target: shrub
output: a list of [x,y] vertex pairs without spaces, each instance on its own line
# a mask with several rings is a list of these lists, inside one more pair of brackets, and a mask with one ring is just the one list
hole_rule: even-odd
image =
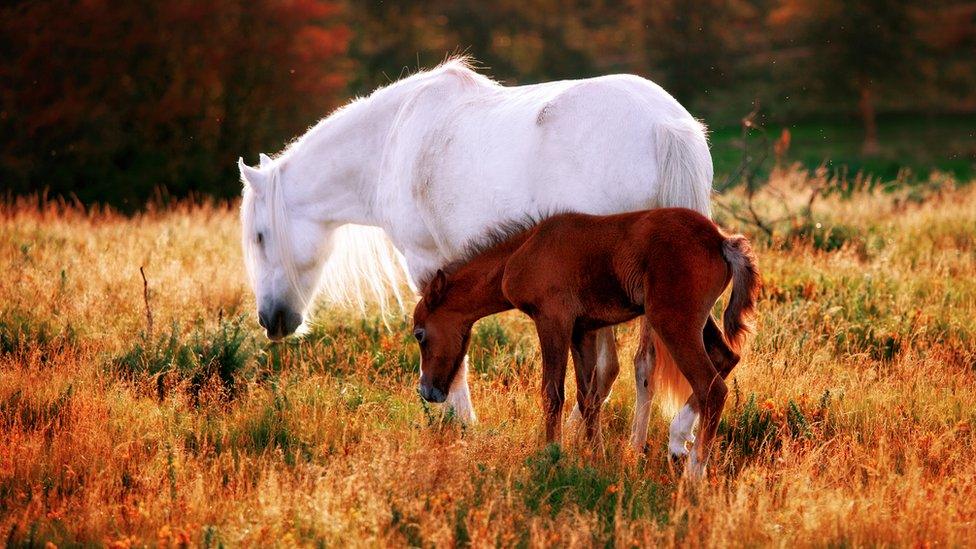
[[76,334],[72,326],[68,325],[60,329],[56,327],[49,321],[38,321],[31,314],[18,310],[4,310],[0,315],[0,355],[18,355],[30,350],[42,350],[42,358],[47,359],[52,352],[74,344],[76,340]]
[[221,321],[217,329],[210,331],[199,325],[187,341],[184,340],[176,322],[172,325],[169,333],[152,340],[144,333],[131,349],[114,361],[115,370],[122,378],[134,380],[155,381],[157,396],[161,399],[165,397],[168,386],[187,384],[192,395],[197,401],[200,391],[207,382],[215,380],[230,394],[235,390],[238,378],[252,365],[251,359],[254,353],[254,343],[242,327],[243,318],[239,317],[232,321]]

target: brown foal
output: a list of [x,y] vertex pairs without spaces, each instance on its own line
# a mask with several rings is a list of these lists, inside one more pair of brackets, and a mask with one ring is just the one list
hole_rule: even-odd
[[[595,448],[602,448],[599,419],[602,395],[595,382],[595,330],[645,315],[641,346],[655,345],[656,364],[671,359],[693,391],[689,403],[701,418],[700,433],[690,454],[688,472],[701,477],[727,394],[725,378],[739,361],[738,351],[746,331],[760,283],[754,255],[745,236],[726,236],[712,221],[694,211],[675,208],[602,216],[569,213],[557,215],[531,227],[510,227],[491,234],[464,259],[439,270],[426,285],[414,312],[414,334],[421,348],[420,394],[428,401],[443,402],[465,355],[474,321],[515,307],[530,316],[536,325],[543,358],[543,401],[547,441],[559,442],[568,351],[573,355],[577,386],[577,400],[589,439]],[[710,311],[731,280],[733,289],[723,317],[724,335],[711,318]],[[681,379],[657,380],[661,383],[678,383]]]

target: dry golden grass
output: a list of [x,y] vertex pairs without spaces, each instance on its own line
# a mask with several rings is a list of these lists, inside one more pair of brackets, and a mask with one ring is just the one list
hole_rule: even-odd
[[[608,455],[604,463],[585,464],[572,444],[562,450],[542,446],[538,394],[539,360],[531,324],[512,312],[478,324],[473,350],[472,392],[481,423],[466,430],[422,405],[415,393],[417,356],[404,321],[393,319],[387,331],[377,318],[321,309],[309,334],[285,345],[268,346],[259,335],[240,257],[234,209],[184,206],[130,218],[49,206],[10,205],[0,214],[0,424],[0,535],[10,545],[74,544],[155,545],[565,545],[883,545],[976,544],[976,190],[971,184],[958,190],[877,192],[818,201],[815,216],[822,226],[783,228],[803,237],[756,241],[766,282],[757,331],[735,379],[708,482],[690,486],[671,470],[665,457],[667,421],[653,418],[647,457],[624,452],[632,410],[633,328],[617,330],[625,366],[604,416]],[[152,334],[147,325],[139,266],[145,266],[151,291]],[[787,173],[779,183],[789,195],[807,182]]]

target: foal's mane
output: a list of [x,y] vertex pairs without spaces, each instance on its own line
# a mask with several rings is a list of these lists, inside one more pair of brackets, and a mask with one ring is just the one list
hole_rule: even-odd
[[[532,229],[544,220],[562,212],[551,212],[553,213],[535,215],[527,214],[517,219],[506,220],[487,230],[480,236],[468,242],[464,247],[462,252],[458,258],[439,268],[447,275],[453,274],[461,268],[478,257],[500,246]],[[423,277],[418,287],[425,290],[437,272],[436,270]]]

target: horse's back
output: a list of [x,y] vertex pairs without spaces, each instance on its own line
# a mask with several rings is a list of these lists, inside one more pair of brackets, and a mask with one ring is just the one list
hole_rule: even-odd
[[655,206],[659,191],[659,162],[655,155],[655,126],[694,119],[662,88],[644,79],[624,74],[596,78],[512,87],[458,86],[456,98],[445,105],[443,94],[429,104],[438,108],[436,123],[430,124],[421,140],[413,182],[413,196],[422,198],[418,205],[432,227],[442,233],[441,241],[453,243],[459,247],[501,221],[528,215],[547,215],[555,211],[578,211],[599,214],[638,210]]

